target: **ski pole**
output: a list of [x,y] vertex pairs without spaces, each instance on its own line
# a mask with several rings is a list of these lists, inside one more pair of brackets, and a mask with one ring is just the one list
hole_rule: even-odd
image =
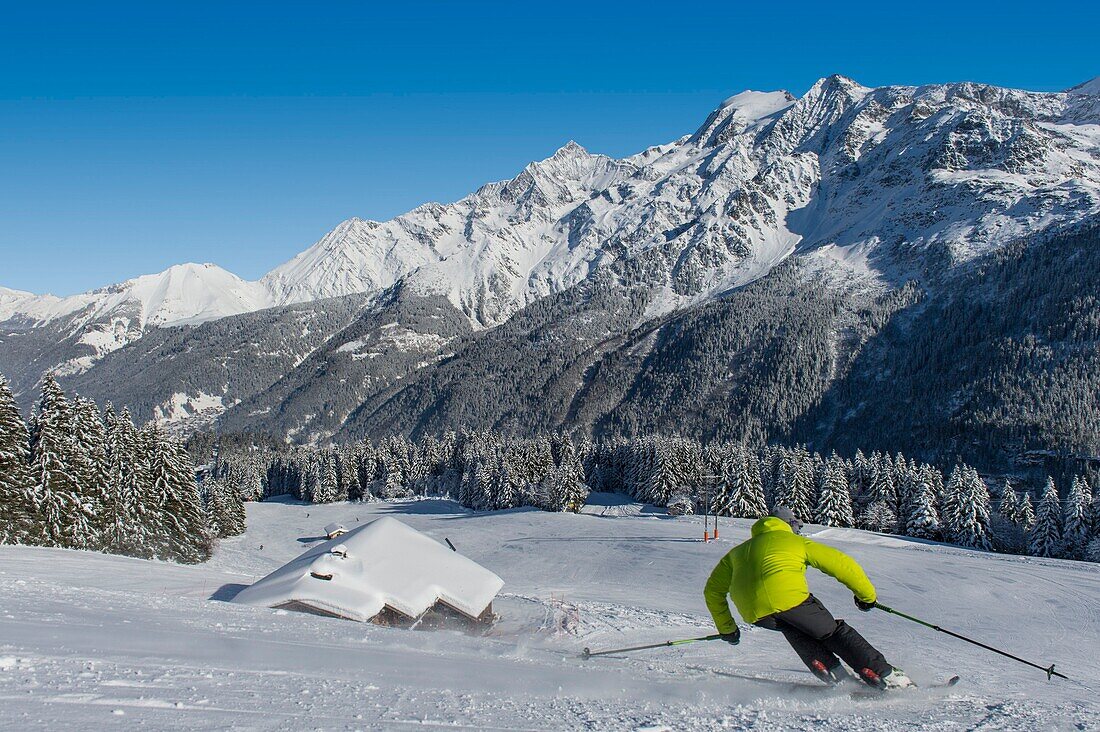
[[1043,671],[1047,674],[1049,680],[1054,676],[1069,680],[1068,677],[1054,670],[1055,665],[1051,664],[1048,668],[1018,657],[1014,655],[959,634],[942,628],[934,624],[922,620],[876,602],[875,607],[937,631],[1007,657],[1016,661]]
[[715,634],[702,637],[693,638],[678,640],[671,640],[660,643],[624,648],[593,652],[589,648],[585,647],[580,655],[583,659],[587,659],[591,657],[649,649],[674,646],[703,641],[707,641],[719,639],[723,636],[719,634]]

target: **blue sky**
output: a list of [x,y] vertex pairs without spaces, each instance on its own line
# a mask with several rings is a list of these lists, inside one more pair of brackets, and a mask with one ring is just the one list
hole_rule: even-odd
[[1100,74],[1094,36],[1100,17],[1096,4],[930,3],[576,3],[549,3],[228,3],[5,3],[0,35],[0,286],[67,295],[187,261],[212,261],[250,279],[298,253],[347,216],[387,219],[427,200],[453,201],[487,181],[505,178],[573,138],[594,152],[622,156],[691,132],[724,97],[746,88],[803,92],[819,77],[840,72],[868,85],[972,80],[1038,90],[1059,90]]

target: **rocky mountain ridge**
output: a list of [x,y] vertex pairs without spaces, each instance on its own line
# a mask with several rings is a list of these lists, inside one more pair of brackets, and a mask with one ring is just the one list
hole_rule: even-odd
[[[230,353],[263,340],[242,313],[295,305],[322,311],[327,298],[360,297],[364,311],[328,321],[324,338],[309,330],[309,349],[285,346],[291,368],[242,385],[220,377],[182,394],[222,399],[227,427],[280,431],[304,440],[392,428],[408,431],[462,419],[428,417],[463,372],[462,357],[486,361],[515,336],[545,345],[569,341],[560,377],[582,390],[611,365],[600,362],[627,342],[641,360],[663,347],[638,335],[691,319],[709,303],[747,302],[741,291],[788,261],[792,267],[775,282],[821,289],[818,306],[847,314],[812,319],[815,327],[841,329],[817,345],[833,354],[820,365],[838,379],[854,345],[878,332],[895,309],[875,305],[918,280],[925,300],[943,283],[1022,240],[1089,224],[1100,210],[1100,109],[1093,81],[1063,93],[1036,93],[971,83],[873,89],[837,75],[820,80],[800,99],[784,92],[743,92],[724,101],[693,134],[620,160],[592,154],[572,141],[545,160],[530,164],[512,180],[489,184],[453,204],[426,204],[385,223],[350,218],[304,252],[253,284],[206,265],[209,287],[181,288],[128,284],[67,303],[0,291],[0,369],[12,372],[16,389],[27,395],[44,370],[59,366],[82,389],[110,399],[111,383],[136,378],[138,343],[155,326],[170,326],[182,343],[217,331],[217,349]],[[148,418],[182,392],[149,384]],[[613,432],[625,424],[610,412],[586,425]],[[566,427],[587,407],[565,405],[555,427]],[[512,357],[526,364],[541,357],[524,345]],[[219,318],[242,326],[204,329],[197,323]],[[411,411],[413,424],[384,415],[396,408]],[[212,353],[210,341],[183,351]],[[753,291],[775,295],[772,284]]]

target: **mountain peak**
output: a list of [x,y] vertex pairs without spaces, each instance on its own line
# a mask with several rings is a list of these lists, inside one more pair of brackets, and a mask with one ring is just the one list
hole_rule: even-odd
[[0,286],[0,319],[7,319],[13,316],[20,306],[25,304],[34,300],[36,296],[31,293]]
[[1099,76],[1067,89],[1066,93],[1077,95],[1100,95],[1100,76]]
[[861,97],[871,90],[848,77],[838,74],[833,74],[817,80],[803,98],[818,96],[829,96],[842,95],[848,97]]
[[0,297],[11,298],[25,298],[34,297],[33,293],[0,286]]
[[155,325],[195,323],[259,309],[270,305],[266,291],[259,285],[241,280],[238,276],[212,263],[184,263],[171,266],[158,274],[141,276],[115,286],[109,290],[118,299],[110,302],[110,307],[116,307],[128,301],[140,303],[143,321]]
[[746,90],[728,98],[709,115],[707,119],[690,140],[697,144],[711,145],[720,144],[736,133],[770,118],[791,106],[797,100],[788,92],[783,90],[768,92]]
[[551,157],[553,159],[572,158],[580,156],[587,157],[591,155],[585,148],[573,140],[569,140],[566,144],[559,148]]
[[547,167],[574,166],[578,164],[584,164],[595,157],[577,142],[571,140],[559,148],[548,158],[530,163],[528,167],[542,169]]

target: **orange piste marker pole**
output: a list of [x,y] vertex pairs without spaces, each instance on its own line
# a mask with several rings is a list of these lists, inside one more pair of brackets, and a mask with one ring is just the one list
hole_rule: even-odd
[[709,490],[705,490],[704,528],[704,535],[703,540],[706,544],[709,540],[709,512],[710,508],[709,495]]

